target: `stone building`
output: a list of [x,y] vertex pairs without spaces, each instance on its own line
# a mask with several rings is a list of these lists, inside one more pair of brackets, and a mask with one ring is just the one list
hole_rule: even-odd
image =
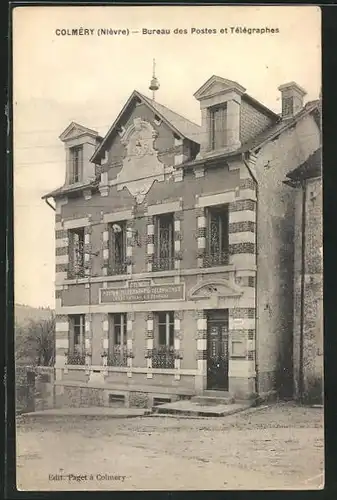
[[56,274],[56,373],[59,404],[103,404],[122,399],[126,404],[152,405],[155,401],[185,398],[215,390],[239,398],[276,391],[292,394],[293,267],[295,190],[283,182],[288,172],[305,162],[318,147],[320,126],[316,116],[318,101],[303,104],[304,91],[295,82],[281,86],[282,115],[276,114],[248,94],[245,88],[231,80],[213,76],[193,95],[200,103],[201,127],[137,91],[132,93],[105,137],[76,123],[71,123],[60,136],[66,150],[66,180],[64,186],[44,196],[55,200]]
[[323,239],[322,214],[322,186],[321,149],[319,148],[302,164],[294,170],[288,173],[286,182],[296,189],[295,210],[295,240],[294,263],[294,321],[293,336],[294,382],[294,393],[296,398],[303,400],[314,400],[322,403],[323,395],[323,257],[322,243]]

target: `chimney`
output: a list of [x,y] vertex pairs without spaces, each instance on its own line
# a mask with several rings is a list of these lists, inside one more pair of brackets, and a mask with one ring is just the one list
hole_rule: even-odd
[[306,91],[294,82],[290,82],[282,85],[277,88],[281,92],[282,104],[282,118],[286,119],[292,117],[300,111],[303,107],[303,98],[306,94]]

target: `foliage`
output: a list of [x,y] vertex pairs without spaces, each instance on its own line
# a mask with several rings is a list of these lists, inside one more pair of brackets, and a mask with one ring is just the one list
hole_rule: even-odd
[[17,363],[21,364],[23,363],[38,366],[52,366],[55,358],[55,316],[52,312],[46,319],[30,319],[26,325],[16,325],[15,330],[15,350]]

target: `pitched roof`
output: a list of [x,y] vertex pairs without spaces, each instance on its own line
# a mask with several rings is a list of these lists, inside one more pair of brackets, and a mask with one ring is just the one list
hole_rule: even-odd
[[258,109],[264,114],[275,120],[279,116],[259,101],[254,98],[247,93],[245,88],[235,81],[227,79],[214,75],[213,75],[194,93],[194,97],[199,100],[209,97],[210,89],[214,88],[216,93],[223,91],[228,91],[233,90],[240,94],[244,100],[245,100],[253,106]]
[[[302,118],[308,114],[312,113],[319,114],[320,110],[320,100],[315,100],[307,103],[295,116],[287,120],[282,120],[281,116],[277,122],[254,138],[241,145],[239,148],[233,151],[224,153],[218,153],[214,155],[207,156],[207,158],[202,158],[186,162],[184,166],[189,167],[207,162],[209,163],[228,158],[234,157],[250,152],[255,152],[270,140],[274,140],[282,133],[295,125]],[[319,119],[317,123],[319,127]]]
[[[320,112],[321,100],[314,100],[307,103],[295,116],[290,119],[284,120],[280,117],[276,123],[251,140],[241,145],[241,147],[234,151],[229,153],[222,153],[205,158],[188,161],[183,165],[187,167],[207,162],[211,162],[243,154],[250,151],[254,153],[270,140],[274,140],[283,132],[294,126],[300,119],[313,112],[317,125],[320,126]],[[137,98],[146,103],[155,114],[159,115],[162,120],[176,133],[194,142],[199,143],[199,139],[201,132],[201,127],[193,122],[187,119],[163,105],[145,96],[138,91],[134,91],[131,95],[120,113],[104,138],[97,148],[91,159],[93,163],[116,127],[121,117],[134,98]],[[42,197],[44,198],[60,195],[66,192],[76,191],[90,185],[94,185],[96,181],[92,181],[83,185],[69,186],[64,186],[53,191]]]
[[90,161],[94,162],[98,158],[104,147],[104,146],[116,128],[122,116],[131,103],[136,98],[143,102],[169,126],[176,134],[181,135],[187,139],[198,143],[198,137],[201,132],[201,127],[168,108],[145,96],[138,91],[134,90],[109,130],[101,143],[96,150]]
[[60,135],[59,138],[62,142],[63,141],[65,140],[72,130],[76,129],[82,134],[88,134],[95,137],[98,141],[102,139],[98,132],[92,129],[85,127],[81,125],[76,122],[72,121]]
[[42,196],[42,199],[46,199],[50,197],[54,197],[68,194],[82,190],[86,188],[92,188],[96,186],[97,184],[97,180],[90,180],[83,182],[79,182],[75,184],[68,185],[64,185]]
[[181,115],[161,104],[147,97],[142,94],[140,94],[145,101],[146,101],[148,105],[154,108],[156,112],[168,122],[174,125],[174,126],[181,135],[190,140],[197,143],[201,132],[201,126],[194,123]]
[[264,144],[270,140],[276,139],[282,132],[292,127],[302,118],[308,114],[315,111],[319,111],[320,100],[313,100],[315,101],[310,101],[295,115],[290,119],[284,120],[280,117],[278,122],[272,126],[268,128],[256,137],[249,141],[244,145],[246,151],[250,150],[253,151],[261,148]]
[[306,161],[287,174],[287,177],[293,181],[297,181],[308,178],[317,177],[321,175],[321,148],[319,148],[311,155],[309,157]]
[[223,85],[224,87],[228,87],[228,89],[237,89],[240,93],[244,93],[246,89],[243,87],[238,83],[232,80],[223,78],[216,75],[212,75],[194,94],[194,97],[197,99],[201,98],[206,89],[217,83]]

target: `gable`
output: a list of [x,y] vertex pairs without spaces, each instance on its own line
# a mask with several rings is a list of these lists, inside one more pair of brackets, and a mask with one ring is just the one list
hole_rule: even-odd
[[98,132],[94,130],[85,127],[81,125],[74,122],[71,122],[70,124],[63,132],[59,137],[61,141],[65,142],[72,139],[85,135],[88,135],[92,137],[98,138]]
[[213,95],[232,90],[236,91],[240,94],[244,93],[246,89],[240,85],[236,82],[213,75],[210,79],[206,81],[204,85],[198,89],[194,96],[196,99],[201,100],[209,97]]
[[118,130],[126,114],[130,115],[130,110],[134,109],[136,105],[142,104],[146,106],[154,115],[158,117],[160,122],[164,123],[170,130],[180,138],[184,138],[192,140],[200,134],[201,127],[188,120],[162,105],[143,95],[135,90],[131,95],[114,122],[110,128],[102,142],[95,152],[91,160],[93,162],[99,162],[105,153],[106,147]]

